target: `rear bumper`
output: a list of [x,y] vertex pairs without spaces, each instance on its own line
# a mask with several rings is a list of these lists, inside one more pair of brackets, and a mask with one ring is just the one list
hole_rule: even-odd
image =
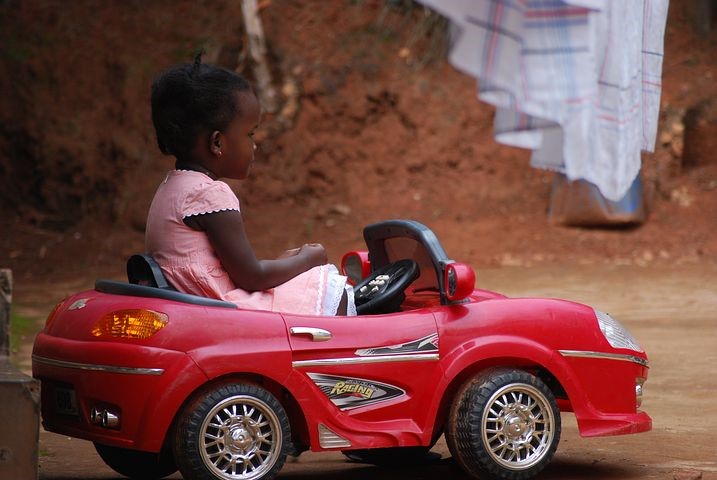
[[[133,344],[104,342],[87,342],[63,339],[40,333],[36,339],[33,354],[33,376],[41,381],[41,410],[43,427],[48,431],[114,446],[149,451],[159,451],[175,415],[182,403],[196,386],[205,382],[207,378],[186,353]],[[92,411],[108,411],[119,418],[117,424],[111,427],[104,426],[92,418]]]

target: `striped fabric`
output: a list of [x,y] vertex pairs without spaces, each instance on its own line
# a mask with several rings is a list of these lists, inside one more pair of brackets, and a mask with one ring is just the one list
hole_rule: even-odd
[[479,79],[479,99],[496,106],[495,135],[498,142],[533,150],[531,165],[564,173],[572,180],[581,178],[596,184],[606,198],[617,201],[625,194],[640,170],[640,150],[653,151],[655,142],[659,112],[664,31],[669,0],[418,0],[451,19],[454,33],[450,56],[453,66]]

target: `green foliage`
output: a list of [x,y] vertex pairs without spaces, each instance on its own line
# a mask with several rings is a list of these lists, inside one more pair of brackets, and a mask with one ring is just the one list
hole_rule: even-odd
[[54,38],[48,34],[40,32],[18,31],[20,32],[6,31],[0,38],[0,57],[15,63],[23,64],[41,51],[53,48]]
[[448,20],[432,10],[413,0],[386,0],[376,23],[378,30],[386,30],[390,31],[394,28],[407,31],[408,37],[404,39],[405,47],[414,52],[415,60],[413,64],[414,68],[421,68],[435,61],[444,59],[449,45],[449,24]]
[[28,338],[36,333],[37,329],[36,321],[30,318],[24,317],[11,312],[10,337],[10,352],[16,352],[22,343],[28,341]]
[[[449,42],[448,20],[413,0],[384,0],[375,20],[356,29],[344,31],[337,39],[340,49],[352,51],[354,59],[369,62],[382,63],[390,60],[385,57],[386,48],[371,48],[371,45],[380,44],[393,47],[397,50],[403,47],[411,58],[405,62],[418,69],[445,58]],[[359,9],[363,8],[363,2],[354,0],[349,2],[352,7]]]
[[2,57],[17,63],[23,63],[29,58],[30,54],[30,49],[25,45],[20,44],[14,39],[10,39],[9,41],[3,42],[1,49]]
[[696,66],[700,64],[701,63],[699,57],[695,55],[693,55],[689,57],[683,62],[687,65],[692,66]]
[[205,38],[191,39],[187,39],[175,47],[172,55],[176,63],[189,63],[193,62],[195,56],[202,51],[208,51],[210,46],[211,39],[206,37]]

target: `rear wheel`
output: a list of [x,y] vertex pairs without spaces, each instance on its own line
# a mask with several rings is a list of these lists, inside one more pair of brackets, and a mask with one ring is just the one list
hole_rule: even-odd
[[145,480],[155,480],[163,478],[170,475],[175,472],[177,468],[171,454],[167,452],[156,453],[139,451],[116,447],[95,443],[94,446],[99,455],[108,466],[118,473],[132,479]]
[[550,390],[539,378],[525,371],[509,369],[492,369],[478,375],[464,384],[457,394],[451,409],[446,437],[448,446],[453,456],[465,471],[475,477],[520,480],[531,478],[539,473],[551,460],[559,444],[561,428],[559,411],[554,396]]
[[183,410],[178,421],[173,447],[178,466],[184,477],[201,480],[268,480],[274,477],[283,466],[291,438],[288,418],[282,406],[272,394],[258,386],[246,384],[225,384],[201,393]]

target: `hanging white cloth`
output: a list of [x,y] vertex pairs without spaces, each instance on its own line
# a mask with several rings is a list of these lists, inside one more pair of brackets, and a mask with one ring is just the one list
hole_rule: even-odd
[[617,201],[625,194],[640,170],[640,150],[654,151],[659,111],[664,31],[669,0],[418,0],[452,20],[453,34],[450,60],[453,66],[479,79],[479,98],[495,106],[495,137],[498,142],[533,150],[531,165],[562,172],[571,180],[582,178],[596,185],[606,198]]

